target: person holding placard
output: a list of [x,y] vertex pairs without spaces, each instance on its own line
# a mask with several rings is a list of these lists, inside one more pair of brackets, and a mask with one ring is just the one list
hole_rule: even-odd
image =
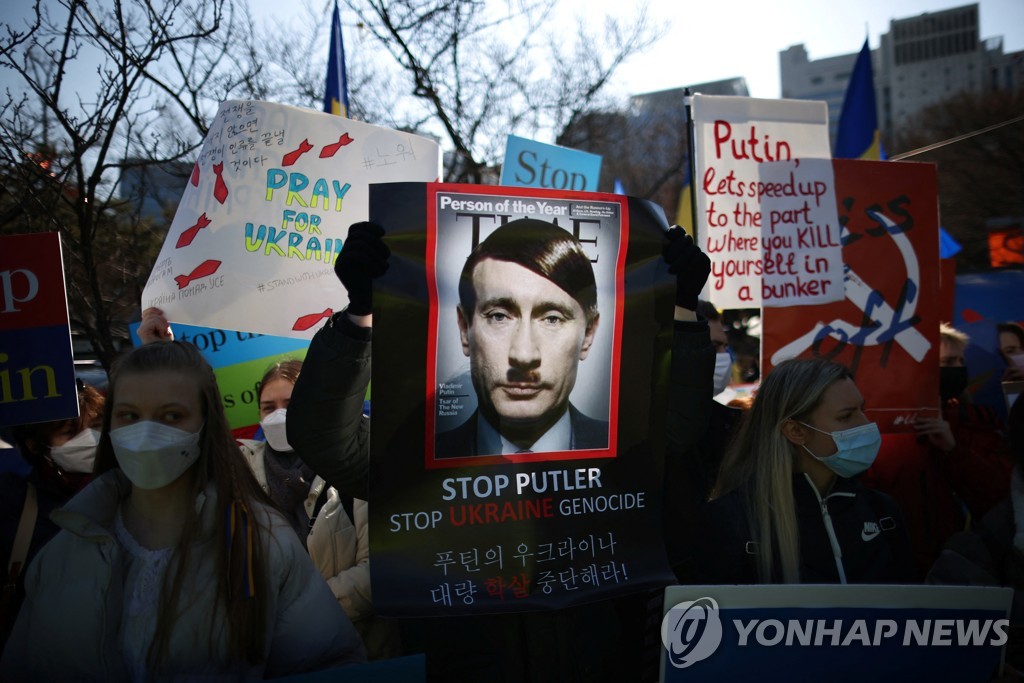
[[[612,681],[636,679],[643,656],[639,642],[643,639],[646,595],[541,612],[445,617],[403,620],[403,640],[409,651],[426,651],[428,680],[478,680],[485,674],[501,681],[538,680],[579,680]],[[369,418],[362,413],[362,403],[369,380],[371,358],[373,281],[387,270],[390,250],[384,242],[384,229],[370,222],[352,225],[348,240],[336,263],[336,273],[349,294],[348,308],[334,315],[313,339],[291,398],[287,435],[296,452],[331,484],[363,499],[369,495]],[[706,322],[696,317],[697,297],[710,271],[709,259],[680,228],[666,235],[664,258],[676,280],[675,331],[669,389],[667,435],[672,457],[685,457],[703,432],[712,400],[714,359]]]
[[62,529],[37,557],[26,575],[26,599],[0,663],[0,670],[13,679],[58,680],[148,680],[152,678],[256,678],[288,675],[365,660],[359,637],[285,520],[261,490],[230,434],[213,371],[193,345],[177,342],[140,346],[119,361],[112,374],[96,466],[97,478],[52,518]]
[[907,533],[900,510],[890,497],[861,485],[856,477],[871,465],[882,441],[877,426],[864,415],[862,398],[847,367],[821,359],[794,359],[778,364],[765,378],[734,442],[725,455],[710,502],[702,508],[698,524],[695,582],[717,583],[902,583],[911,580],[912,568]]

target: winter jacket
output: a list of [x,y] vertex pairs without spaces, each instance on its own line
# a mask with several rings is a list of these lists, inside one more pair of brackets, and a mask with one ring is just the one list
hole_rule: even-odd
[[[800,583],[906,583],[914,581],[908,535],[901,511],[889,496],[864,487],[857,479],[837,478],[831,490],[823,497],[806,474],[796,473],[792,485],[799,537]],[[757,571],[758,539],[754,539],[750,526],[746,498],[740,490],[735,490],[702,506],[699,521],[697,557],[697,582],[717,584],[760,584]]]
[[[426,652],[428,681],[479,681],[485,670],[492,681],[598,681],[647,680],[640,650],[655,653],[660,646],[655,628],[646,644],[647,595],[632,596],[546,612],[402,620],[402,640],[407,653]],[[357,327],[341,312],[313,337],[289,403],[287,439],[302,459],[333,486],[359,497],[366,497],[369,486],[369,419],[363,415],[363,401],[370,378],[371,329]],[[706,322],[675,323],[669,383],[667,437],[671,457],[680,457],[705,430],[712,395],[714,358]],[[652,677],[658,674],[655,660]]]
[[[119,470],[110,471],[97,479],[51,517],[63,529],[38,555],[26,575],[26,599],[0,665],[5,676],[38,680],[126,680],[128,674],[121,650],[120,622],[125,598],[126,553],[112,531],[118,508],[132,487]],[[355,629],[330,593],[287,522],[274,511],[257,504],[250,511],[260,524],[267,588],[263,597],[267,608],[266,659],[262,664],[248,668],[226,661],[225,618],[221,610],[211,615],[217,582],[214,578],[218,524],[224,523],[212,485],[197,497],[196,506],[201,528],[191,552],[187,578],[176,607],[179,611],[168,643],[168,676],[201,677],[206,680],[271,677],[321,669],[366,659]]]
[[[8,584],[11,577],[6,575],[19,525],[21,521],[28,489],[30,484],[36,491],[37,508],[31,538],[24,564],[12,586],[5,585],[5,593],[0,600],[0,651],[2,651],[24,597],[24,576],[27,565],[60,529],[49,519],[50,514],[68,501],[76,490],[62,485],[65,481],[56,469],[44,463],[41,467],[32,468],[27,480],[13,473],[0,473],[0,566],[5,571],[4,584]],[[43,467],[51,467],[50,477],[40,471]],[[76,481],[90,475],[71,475]]]
[[[363,639],[370,659],[398,656],[397,631],[391,622],[374,617],[370,582],[367,502],[357,499],[353,499],[353,515],[351,519],[336,488],[328,487],[322,478],[317,476],[311,483],[304,505],[311,527],[306,540],[307,550],[315,565]],[[268,490],[266,469],[264,459],[266,442],[242,440],[238,443],[257,480],[264,489]],[[320,498],[326,499],[318,510]]]

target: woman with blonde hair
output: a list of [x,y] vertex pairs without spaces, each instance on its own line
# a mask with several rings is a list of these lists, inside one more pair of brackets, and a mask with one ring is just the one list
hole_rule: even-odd
[[249,470],[228,429],[214,373],[192,344],[171,342],[138,347],[114,366],[96,463],[96,479],[52,518],[62,529],[37,557],[26,575],[26,599],[0,663],[6,677],[45,680],[144,680],[170,678],[239,679],[280,676],[330,667],[366,658],[359,638],[285,520],[273,508]]
[[820,358],[783,361],[764,379],[734,442],[727,451],[710,501],[702,508],[698,554],[698,581],[712,583],[902,583],[912,578],[910,547],[900,511],[890,497],[862,486],[856,478],[872,464],[881,442],[879,430],[863,413],[864,402],[846,367]]

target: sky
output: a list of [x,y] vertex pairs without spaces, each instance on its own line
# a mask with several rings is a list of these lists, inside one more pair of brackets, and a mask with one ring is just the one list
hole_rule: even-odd
[[[970,2],[934,0],[649,0],[649,10],[655,25],[666,27],[664,37],[642,54],[620,67],[608,92],[621,102],[631,95],[736,77],[745,77],[752,97],[777,98],[781,95],[778,52],[802,42],[812,60],[857,52],[867,35],[872,48],[879,47],[881,34],[888,31],[890,20],[961,6]],[[1002,37],[1004,52],[1024,50],[1024,0],[980,0],[980,38]],[[566,24],[573,27],[577,16],[584,16],[586,22],[599,22],[608,13],[623,18],[635,16],[638,0],[559,0],[558,11]],[[324,8],[324,34],[329,23],[330,0],[305,0],[283,4],[278,0],[249,0],[257,24],[286,25],[304,15],[303,3]],[[5,23],[26,15],[32,0],[4,0],[0,21]],[[347,53],[371,43],[354,36],[355,14],[342,9]],[[0,86],[10,84],[10,74],[0,72]],[[326,61],[327,41],[325,37],[322,57]],[[83,69],[87,82],[91,69]]]
[[[889,21],[971,4],[967,2],[926,0],[650,0],[650,14],[669,26],[667,35],[652,48],[624,66],[613,84],[617,92],[628,95],[744,76],[752,97],[777,98],[781,95],[778,52],[803,42],[811,60],[857,52],[867,36],[872,49],[879,47],[881,34],[889,31]],[[1024,0],[979,0],[980,31],[982,40],[1002,35],[1004,53],[1024,49]],[[573,6],[586,7],[588,16],[596,16],[598,7],[622,8],[614,11],[626,14],[633,5],[627,0],[562,0],[563,10]]]

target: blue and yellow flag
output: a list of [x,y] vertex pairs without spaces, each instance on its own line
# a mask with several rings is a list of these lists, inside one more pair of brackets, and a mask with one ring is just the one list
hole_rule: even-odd
[[341,28],[340,14],[337,2],[335,2],[333,12],[324,102],[324,112],[347,117],[349,108],[344,49]]
[[684,182],[681,189],[676,212],[675,224],[683,228],[687,234],[694,236],[691,202],[693,201],[689,162],[685,166]]
[[870,46],[866,38],[864,44],[858,56],[845,94],[839,122],[833,157],[873,160],[886,159],[880,143]]

